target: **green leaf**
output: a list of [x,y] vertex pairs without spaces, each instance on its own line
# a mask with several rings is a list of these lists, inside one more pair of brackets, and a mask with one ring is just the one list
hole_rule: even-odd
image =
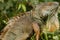
[[18,9],[19,10],[20,9],[22,4],[19,4]]
[[0,0],[0,2],[4,2],[4,0]]
[[26,7],[23,3],[22,5],[22,9],[25,11],[26,11]]
[[59,40],[58,36],[53,36],[53,39],[55,40]]
[[6,24],[8,23],[4,20],[2,21]]
[[28,0],[25,1],[28,2]]
[[18,0],[14,0],[12,1],[16,1]]

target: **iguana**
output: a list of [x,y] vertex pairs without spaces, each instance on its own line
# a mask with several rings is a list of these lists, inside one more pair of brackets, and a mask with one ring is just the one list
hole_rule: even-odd
[[[34,9],[29,12],[27,12],[22,16],[18,17],[20,16],[17,16],[9,20],[7,25],[3,30],[3,31],[0,36],[0,39],[3,40],[26,40],[30,35],[31,33],[32,35],[33,31],[36,33],[36,40],[39,40],[39,37],[41,29],[41,27],[44,32],[44,28],[47,27],[48,27],[49,30],[47,31],[52,31],[53,32],[57,29],[59,28],[59,24],[58,20],[57,11],[59,4],[58,2],[46,2],[48,3],[43,3],[36,5]],[[49,16],[51,17],[48,17]],[[53,24],[52,25],[52,23],[53,23]]]
[[39,24],[40,24],[40,26],[44,32],[45,28],[49,29],[46,31],[52,32],[57,31],[55,30],[59,29],[59,22],[58,18],[58,14],[57,10],[58,12],[59,3],[57,2],[45,2],[47,3],[43,3],[36,5],[35,11],[33,13],[34,20]]

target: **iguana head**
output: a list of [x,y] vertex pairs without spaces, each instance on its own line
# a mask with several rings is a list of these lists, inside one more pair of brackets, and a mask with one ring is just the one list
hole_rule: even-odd
[[40,15],[41,17],[49,15],[57,12],[57,11],[59,4],[58,2],[45,2],[47,3],[42,3],[38,5],[37,4],[34,10],[36,10],[34,12],[36,13],[33,13],[33,15],[39,18]]
[[57,12],[57,11],[59,4],[56,2],[47,2],[49,3],[42,4],[42,6],[40,8],[40,12],[42,15],[43,16],[49,15]]
[[45,2],[47,3],[43,3],[36,5],[36,7],[34,9],[33,17],[37,19],[40,19],[45,17],[56,13],[58,8],[59,4],[58,2]]

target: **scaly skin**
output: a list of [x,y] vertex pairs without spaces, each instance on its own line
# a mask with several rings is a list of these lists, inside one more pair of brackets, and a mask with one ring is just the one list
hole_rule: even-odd
[[47,31],[52,32],[57,31],[55,30],[59,29],[59,23],[57,9],[58,11],[59,3],[57,2],[48,2],[44,3],[38,4],[34,10],[33,15],[35,21],[40,24],[41,27],[44,32],[45,30],[46,27],[47,29]]
[[20,17],[18,17],[18,16],[10,20],[8,25],[4,28],[4,34],[3,32],[1,38],[2,36],[2,40],[26,40],[28,38],[26,37],[30,37],[29,36],[32,32],[33,28],[32,30],[32,21],[30,17],[28,16],[30,15],[24,15]]

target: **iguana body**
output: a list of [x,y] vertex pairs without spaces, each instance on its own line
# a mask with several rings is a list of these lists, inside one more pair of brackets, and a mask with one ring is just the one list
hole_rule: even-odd
[[[36,8],[34,10],[33,9],[31,13],[27,13],[26,14],[20,17],[19,17],[18,16],[12,19],[9,21],[8,25],[3,29],[3,33],[1,34],[1,36],[0,36],[1,38],[0,39],[2,39],[2,40],[26,40],[29,37],[30,34],[32,34],[32,31],[34,30],[36,34],[36,40],[38,40],[39,39],[40,30],[39,27],[42,27],[43,28],[42,30],[44,31],[44,29],[45,27],[48,27],[49,30],[48,31],[51,31],[51,27],[53,30],[52,31],[54,32],[57,28],[59,28],[59,22],[58,22],[58,17],[57,17],[57,9],[59,4],[57,2],[48,2],[48,3],[43,3],[36,6]],[[49,20],[48,20],[48,17],[46,21],[44,21],[45,19],[44,19],[46,16],[50,16]],[[31,15],[33,16],[31,17]],[[52,15],[54,15],[52,16]],[[32,19],[32,18],[34,18]],[[35,19],[33,20],[33,19]],[[48,22],[46,23],[46,22]],[[54,23],[52,24],[52,23]],[[38,25],[38,24],[40,24]],[[39,26],[40,25],[40,26]],[[50,25],[50,26],[49,26]]]
[[[2,34],[3,36],[2,36],[2,40],[26,40],[28,36],[29,37],[29,35],[32,33],[32,30],[34,30],[32,29],[32,19],[30,18],[30,15],[23,15],[23,16],[19,17],[18,16],[9,21],[9,24],[6,26],[6,28],[3,30],[6,31],[6,34],[4,34],[4,33]],[[9,29],[7,30],[7,29]],[[8,28],[9,27],[9,28]],[[4,34],[4,35],[3,34]]]

